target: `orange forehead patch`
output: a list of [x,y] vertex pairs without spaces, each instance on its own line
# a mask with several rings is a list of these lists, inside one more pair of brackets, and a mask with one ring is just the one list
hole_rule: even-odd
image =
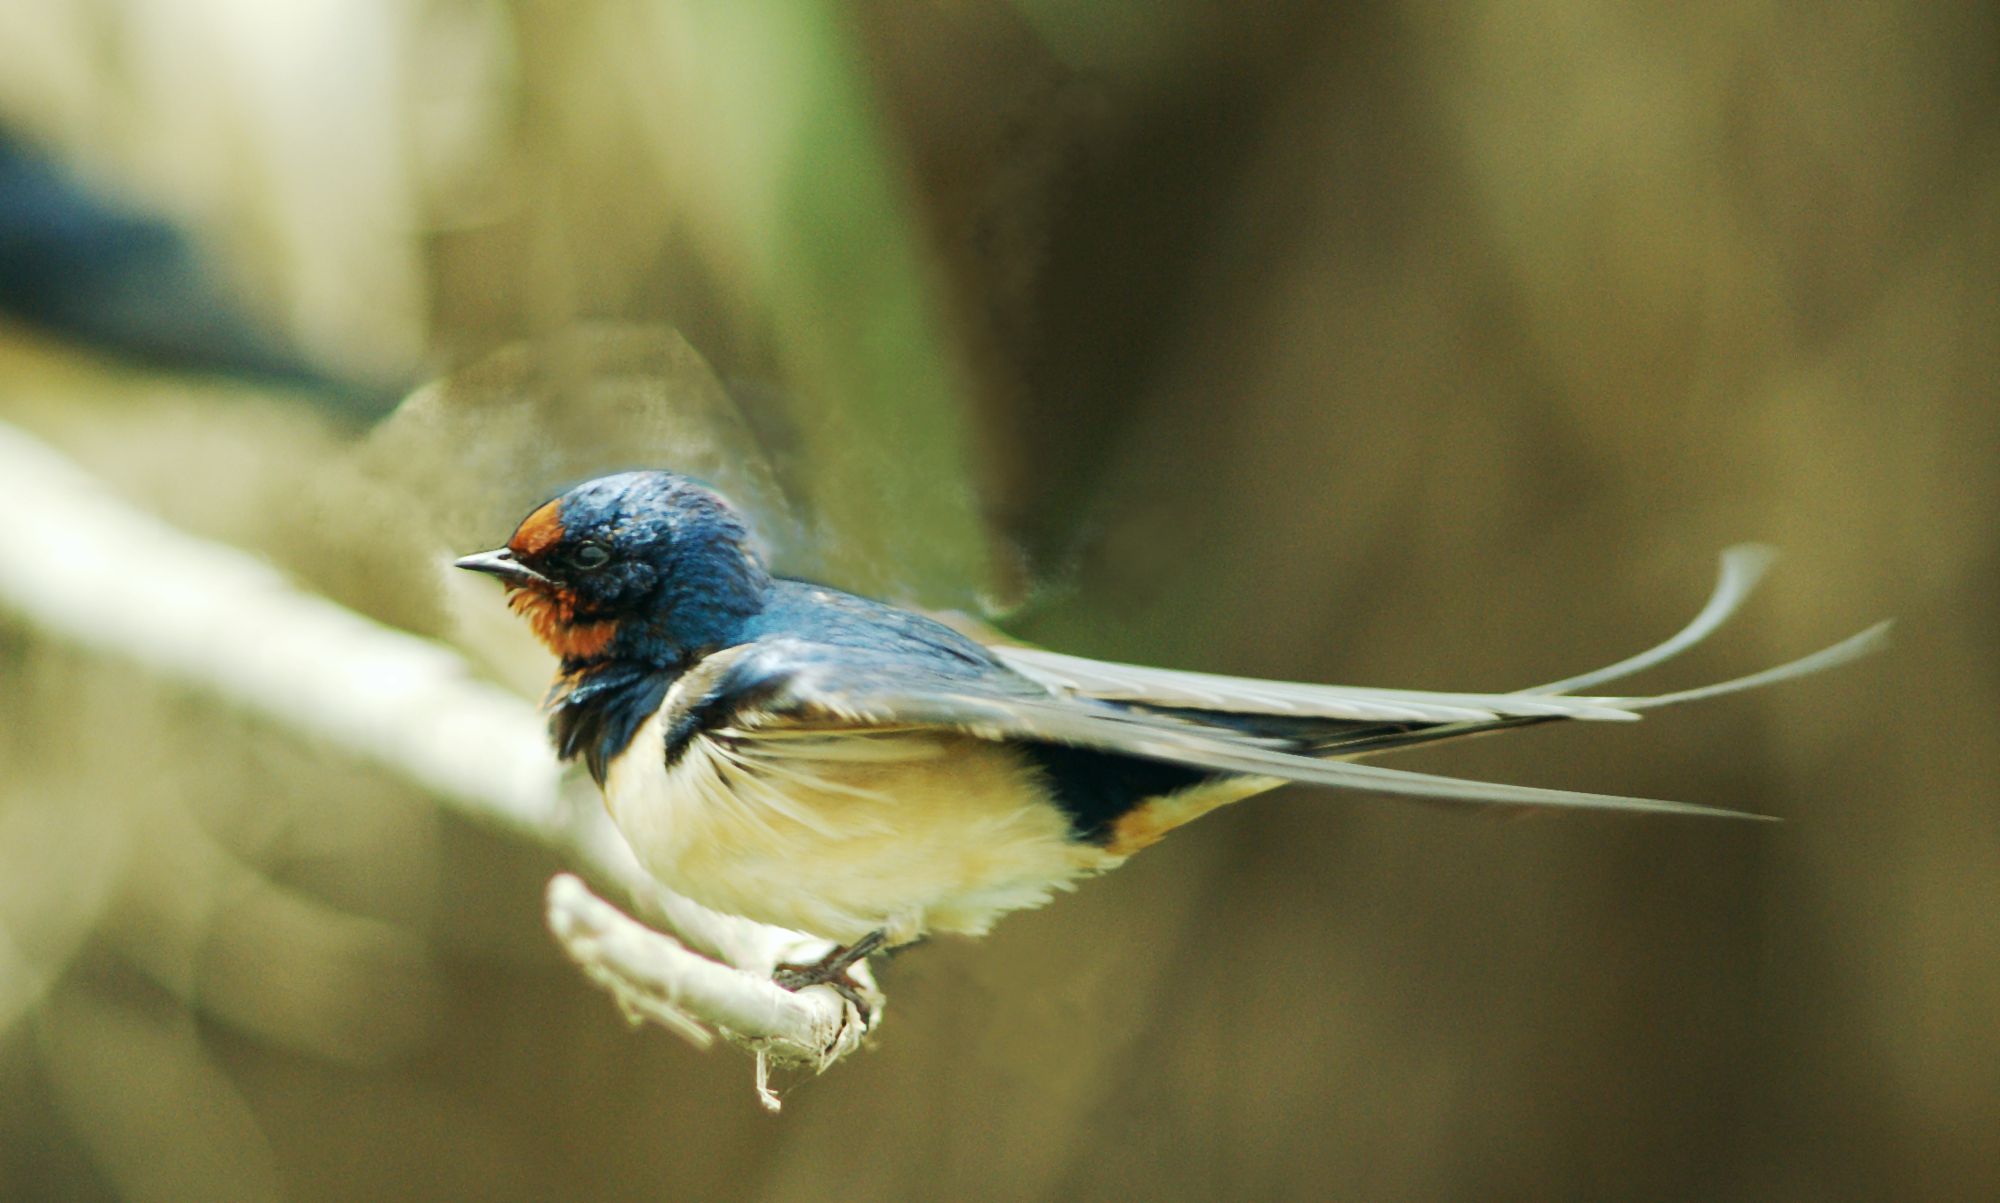
[[508,544],[509,549],[517,556],[532,556],[540,554],[561,541],[566,532],[561,517],[561,498],[543,504],[521,522]]

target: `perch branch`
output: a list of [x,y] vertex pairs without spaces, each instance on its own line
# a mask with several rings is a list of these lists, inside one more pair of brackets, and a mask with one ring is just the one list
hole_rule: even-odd
[[566,951],[628,1010],[705,1043],[711,1027],[758,1051],[760,1074],[771,1060],[826,1068],[858,1043],[862,1025],[833,990],[819,986],[793,996],[768,981],[775,964],[815,959],[830,947],[825,941],[712,911],[663,889],[642,871],[594,798],[566,794],[538,712],[530,702],[473,677],[462,657],[440,644],[394,630],[296,587],[273,567],[244,552],[187,534],[136,508],[50,447],[0,422],[0,475],[13,499],[0,566],[0,604],[38,630],[205,692],[287,729],[397,773],[466,817],[555,848],[591,877],[618,885],[646,915],[679,933],[690,948],[627,917],[566,875],[552,881],[547,921]]
[[[795,993],[779,987],[767,976],[753,975],[690,952],[678,942],[630,918],[595,895],[575,876],[560,874],[549,882],[546,913],[553,934],[588,977],[610,992],[633,1022],[655,1021],[705,1047],[711,1039],[704,1022],[752,1049],[758,1057],[758,1092],[765,1105],[775,1112],[779,1101],[767,1084],[768,1065],[804,1065],[819,1072],[858,1047],[867,1027],[857,1008],[830,989],[817,988]],[[880,996],[870,1000],[879,1012]]]

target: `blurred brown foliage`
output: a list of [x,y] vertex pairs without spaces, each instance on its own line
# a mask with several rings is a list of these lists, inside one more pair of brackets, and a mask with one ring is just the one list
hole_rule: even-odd
[[[2000,733],[2000,403],[2000,17],[1983,5],[1205,4],[1035,0],[556,3],[79,0],[0,13],[0,119],[185,221],[299,343],[359,374],[452,367],[592,319],[673,326],[742,406],[842,583],[952,604],[982,589],[1012,605],[1013,632],[1069,651],[1235,672],[1419,687],[1508,688],[1611,661],[1667,633],[1700,603],[1716,547],[1754,537],[1789,553],[1739,629],[1660,677],[1692,684],[1825,644],[1885,614],[1903,620],[1891,655],[1826,677],[1617,729],[1547,730],[1424,755],[1421,769],[1693,800],[1785,816],[1782,827],[1569,817],[1502,824],[1296,789],[1221,814],[984,943],[936,943],[887,966],[894,1007],[878,1048],[760,1115],[741,1058],[634,1033],[548,946],[536,914],[548,857],[438,818],[406,787],[0,618],[0,1197],[33,1198],[1309,1198],[1970,1199],[2000,1196]],[[139,371],[0,327],[0,417],[42,433],[181,526],[257,549],[346,603],[421,631],[466,637],[424,557],[483,520],[494,533],[563,475],[671,450],[672,438],[584,420],[583,386],[551,372],[545,420],[441,418],[429,444],[379,430],[364,449],[306,398]],[[379,481],[505,478],[431,490],[440,518]]]

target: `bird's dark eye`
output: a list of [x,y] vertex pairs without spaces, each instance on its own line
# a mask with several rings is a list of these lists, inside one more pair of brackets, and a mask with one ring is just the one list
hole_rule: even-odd
[[566,558],[569,564],[578,570],[590,571],[603,567],[611,557],[607,549],[600,544],[592,542],[585,542],[570,552]]

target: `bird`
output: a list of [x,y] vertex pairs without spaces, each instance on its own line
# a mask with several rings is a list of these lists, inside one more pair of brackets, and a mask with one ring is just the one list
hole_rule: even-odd
[[1718,684],[1646,697],[1583,693],[1653,666],[1704,639],[1742,604],[1772,556],[1748,544],[1725,551],[1715,591],[1695,619],[1665,643],[1595,671],[1512,693],[1455,693],[1270,681],[1100,661],[1007,642],[991,631],[771,572],[744,514],[711,487],[679,473],[648,469],[593,478],[534,508],[501,547],[457,559],[455,567],[498,577],[513,608],[559,661],[547,704],[557,754],[586,768],[639,863],[664,886],[712,909],[822,938],[834,948],[816,964],[779,966],[774,979],[791,990],[824,983],[859,1001],[852,965],[936,933],[983,936],[1003,914],[1040,906],[1210,811],[1293,782],[1470,807],[1565,808],[1763,818],[1699,804],[1465,780],[1354,763],[1377,753],[1555,721],[1632,721],[1646,711],[1791,679],[1854,659],[1882,644],[1887,622],[1802,659]]

